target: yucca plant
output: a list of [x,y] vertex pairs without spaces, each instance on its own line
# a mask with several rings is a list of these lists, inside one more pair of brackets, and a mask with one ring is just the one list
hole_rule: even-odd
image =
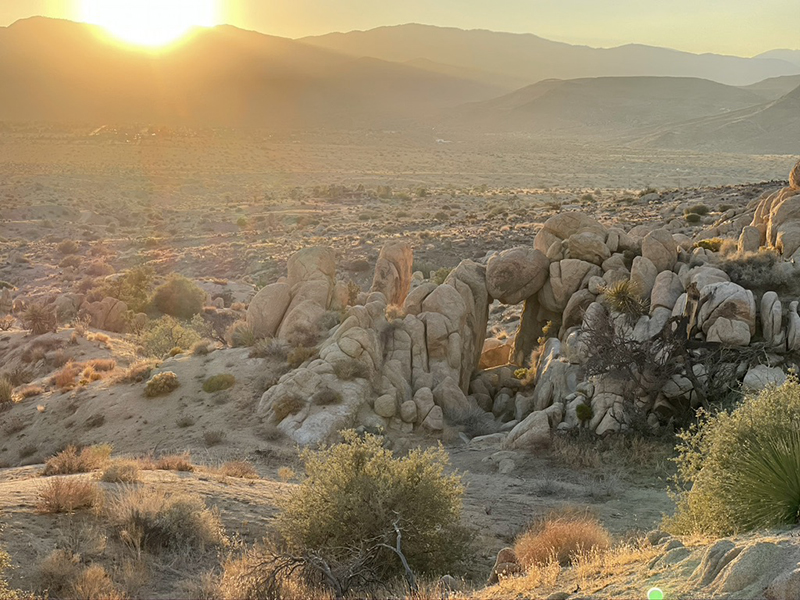
[[675,516],[667,520],[667,526],[678,533],[696,533],[724,535],[750,530],[794,525],[800,522],[800,385],[796,377],[789,377],[785,384],[768,388],[755,397],[748,397],[730,413],[724,412],[702,418],[698,424],[681,434],[676,481],[678,506]]
[[605,303],[611,311],[625,315],[631,319],[635,320],[642,316],[647,314],[649,309],[649,300],[642,297],[640,286],[635,282],[628,279],[619,281],[603,288],[602,292],[605,297]]
[[22,316],[23,325],[35,335],[41,335],[55,330],[57,325],[55,313],[53,309],[37,303],[32,303],[25,311]]

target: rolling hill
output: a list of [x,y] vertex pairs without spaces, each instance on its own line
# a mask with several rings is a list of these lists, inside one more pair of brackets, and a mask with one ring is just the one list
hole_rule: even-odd
[[699,55],[662,48],[634,44],[606,49],[600,49],[551,41],[531,34],[517,34],[408,24],[346,33],[334,33],[301,39],[305,44],[356,56],[369,56],[395,62],[404,62],[424,59],[443,68],[466,70],[460,72],[485,73],[485,77],[477,76],[478,80],[493,84],[502,82],[509,91],[547,79],[569,79],[589,77],[626,76],[661,76],[702,78],[730,85],[749,85],[769,77],[800,74],[800,64],[773,57],[746,58],[709,54]]
[[312,126],[347,127],[384,126],[420,117],[442,107],[496,96],[500,88],[451,75],[368,57],[355,58],[291,40],[225,26],[200,30],[176,49],[159,55],[137,51],[107,42],[95,26],[38,17],[20,21],[0,31],[0,120],[82,122],[88,123],[129,122],[231,126],[307,127]]
[[760,154],[800,154],[800,86],[778,100],[719,116],[705,118],[662,128],[638,140],[637,145],[652,147]]
[[787,94],[800,85],[800,75],[785,76],[770,78],[748,86],[744,86],[744,89],[755,93],[761,96],[766,100],[776,100]]
[[731,112],[761,104],[764,98],[754,92],[701,79],[660,77],[614,77],[565,80],[546,80],[492,100],[466,105],[453,112],[448,122],[453,126],[461,122],[473,128],[495,131],[520,131],[555,134],[560,136],[581,137],[600,135],[616,138],[646,128]]

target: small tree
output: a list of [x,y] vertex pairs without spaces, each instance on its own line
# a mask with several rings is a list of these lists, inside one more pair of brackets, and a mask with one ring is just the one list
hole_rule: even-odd
[[443,449],[413,450],[405,457],[397,458],[381,445],[381,438],[369,435],[360,438],[354,431],[343,432],[344,442],[318,451],[305,451],[302,456],[307,478],[282,504],[277,526],[286,542],[286,550],[274,566],[301,568],[309,583],[328,587],[338,596],[403,576],[412,589],[416,588],[416,574],[441,575],[456,567],[468,554],[471,532],[460,523],[464,487],[458,475],[445,473],[449,458]]
[[151,301],[152,305],[161,313],[181,319],[190,319],[202,310],[206,297],[206,293],[190,280],[179,274],[172,274],[164,284],[156,288]]

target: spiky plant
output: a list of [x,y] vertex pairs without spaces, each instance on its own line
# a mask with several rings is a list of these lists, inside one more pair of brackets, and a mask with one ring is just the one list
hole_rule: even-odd
[[57,324],[56,315],[54,310],[38,303],[32,303],[25,311],[22,317],[22,321],[25,327],[35,335],[41,335],[56,329]]
[[647,314],[649,307],[649,300],[642,297],[640,286],[636,282],[629,280],[621,280],[611,285],[604,287],[602,291],[605,297],[605,304],[614,312],[625,315],[633,320]]

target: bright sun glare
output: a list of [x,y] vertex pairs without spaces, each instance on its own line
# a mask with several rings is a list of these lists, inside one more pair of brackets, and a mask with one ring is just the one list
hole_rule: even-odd
[[218,0],[80,0],[81,20],[101,26],[118,39],[136,45],[152,47],[160,47],[178,40],[195,27],[209,27],[218,24]]

